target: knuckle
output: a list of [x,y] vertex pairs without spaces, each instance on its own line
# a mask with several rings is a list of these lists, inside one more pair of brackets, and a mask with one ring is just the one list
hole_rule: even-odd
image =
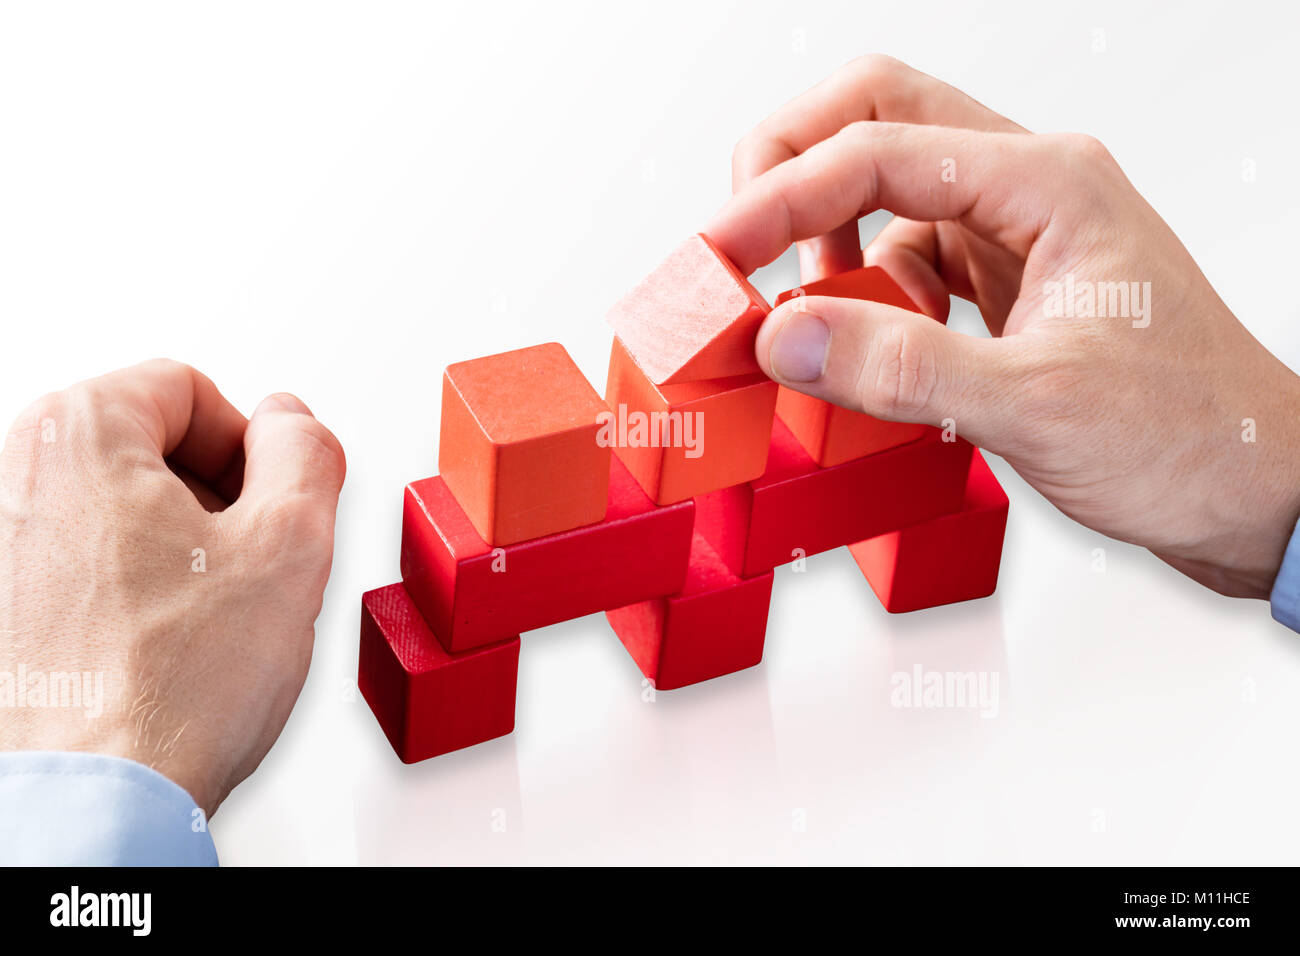
[[340,442],[333,432],[316,419],[308,417],[298,424],[300,441],[304,444],[308,469],[330,469],[329,474],[338,474],[340,484],[346,467],[345,453]]
[[66,394],[61,392],[53,392],[42,396],[27,406],[13,423],[9,431],[13,436],[39,428],[42,422],[50,419],[57,420],[65,418],[68,402]]
[[1114,159],[1101,141],[1092,135],[1077,133],[1056,134],[1053,138],[1056,148],[1071,161],[1090,168],[1106,167],[1114,165]]
[[43,434],[48,434],[48,422],[54,422],[56,430],[61,417],[61,399],[56,393],[40,397],[24,409],[10,424],[6,431],[0,448],[6,467],[21,465],[29,468],[36,457],[35,451],[40,445]]
[[[824,141],[819,146],[833,142],[847,140],[844,144],[849,152],[855,153],[863,157],[872,157],[880,149],[898,141],[903,132],[897,124],[865,119],[855,121],[846,125],[830,140]],[[824,159],[828,162],[832,161],[832,152],[829,147]]]
[[860,79],[867,84],[886,83],[896,78],[908,69],[900,60],[883,53],[873,52],[861,56],[851,62],[851,67]]
[[750,131],[742,136],[734,145],[731,156],[733,168],[737,168],[744,164],[748,157],[754,150],[754,145],[756,138],[756,131]]
[[868,120],[857,120],[843,127],[842,134],[863,142],[869,142],[880,133],[881,128],[878,123]]
[[11,443],[16,447],[33,442],[60,442],[71,433],[77,433],[80,439],[73,447],[84,447],[86,434],[94,431],[88,428],[96,419],[96,405],[82,385],[43,395],[28,406],[12,423],[6,435],[6,447]]
[[66,400],[65,409],[70,419],[80,423],[87,438],[87,447],[99,453],[110,453],[121,446],[120,437],[140,428],[142,419],[139,411],[118,392],[95,381],[73,385],[65,394]]
[[873,336],[858,373],[857,394],[864,410],[877,417],[905,420],[916,416],[929,408],[938,384],[937,364],[933,343],[929,337],[917,333],[916,328],[906,323],[890,322]]
[[140,369],[172,374],[182,374],[187,373],[192,374],[196,371],[192,366],[175,359],[160,356],[145,361],[140,365]]

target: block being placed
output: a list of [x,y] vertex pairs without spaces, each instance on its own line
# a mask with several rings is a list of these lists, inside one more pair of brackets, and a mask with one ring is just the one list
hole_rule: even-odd
[[518,637],[457,654],[448,653],[434,636],[401,583],[366,592],[363,596],[358,686],[401,760],[409,763],[470,746],[510,733],[514,726],[519,641]]
[[767,469],[755,480],[696,498],[696,527],[732,570],[744,577],[756,576],[782,564],[957,511],[962,504],[973,446],[961,439],[947,443],[937,429],[930,429],[917,441],[827,468],[819,468],[778,415],[773,424]]
[[439,462],[440,473],[481,537],[491,545],[506,545],[594,523],[604,518],[608,487],[610,448],[597,443],[598,417],[606,406],[561,345],[549,343],[450,365],[444,374]]
[[699,234],[685,241],[611,310],[606,319],[654,385],[724,378],[754,373],[760,370],[753,352],[757,331],[770,308],[762,297],[706,236]]
[[774,574],[770,572],[745,580],[732,573],[703,538],[695,535],[686,583],[679,595],[655,599],[606,612],[607,619],[643,673],[660,690],[668,690],[718,677],[759,664],[762,656]]
[[695,508],[689,500],[666,507],[655,507],[617,458],[610,459],[608,509],[604,520],[579,528],[507,546],[491,547],[477,532],[443,480],[437,476],[408,484],[405,494],[401,562],[402,577],[412,598],[445,648],[457,652],[562,621],[679,591],[686,576]]
[[615,456],[620,458],[653,501],[663,506],[758,477],[764,470],[778,386],[762,373],[672,385],[654,385],[617,337],[612,346],[606,393],[609,426],[600,439],[613,445]]
[[849,550],[883,605],[893,614],[990,596],[996,588],[1009,505],[1007,496],[978,450],[972,457],[962,510],[852,545]]
[[[777,412],[813,459],[821,466],[831,466],[916,440],[924,434],[925,426],[916,424],[887,422],[859,412],[849,410],[781,386],[777,401]],[[916,312],[921,311],[901,288],[880,267],[865,267],[836,275],[781,293],[775,301],[779,305],[799,295],[818,295],[860,299],[879,302]]]

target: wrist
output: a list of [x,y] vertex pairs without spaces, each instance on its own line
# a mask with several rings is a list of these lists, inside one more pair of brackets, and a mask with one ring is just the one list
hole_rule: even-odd
[[1220,514],[1220,535],[1206,555],[1221,585],[1215,589],[1230,595],[1268,599],[1300,516],[1300,424],[1296,420],[1296,410],[1300,408],[1300,378],[1277,362],[1282,375],[1273,381],[1259,383],[1260,407],[1232,415],[1230,445],[1215,455],[1227,466],[1219,487],[1211,492],[1210,508]]

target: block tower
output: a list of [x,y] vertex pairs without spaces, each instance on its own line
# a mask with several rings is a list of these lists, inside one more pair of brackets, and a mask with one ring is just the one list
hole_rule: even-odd
[[[901,612],[988,596],[996,586],[1009,501],[978,452],[963,440],[926,426],[883,422],[785,389],[761,374],[754,357],[754,337],[770,307],[706,236],[688,239],[610,312],[615,335],[603,400],[559,344],[551,343],[450,365],[443,379],[439,474],[405,487],[400,582],[363,594],[358,684],[401,760],[412,763],[512,732],[521,633],[602,610],[645,677],[665,691],[752,667],[761,661],[775,567],[845,545],[888,611]],[[860,268],[786,293],[858,297],[918,311],[901,289],[879,268]]]

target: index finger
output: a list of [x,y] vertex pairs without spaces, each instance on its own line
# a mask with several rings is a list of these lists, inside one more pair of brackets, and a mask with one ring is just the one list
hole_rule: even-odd
[[242,470],[243,436],[249,422],[219,391],[211,379],[189,366],[172,360],[157,359],[101,376],[85,383],[99,401],[119,404],[139,430],[139,439],[164,458],[213,486],[226,497],[228,491],[238,492],[237,482],[231,490],[226,484],[237,481]]
[[[852,124],[811,149],[758,177],[733,197],[703,231],[744,275],[776,259],[791,243],[824,234],[850,220],[883,208],[909,219],[924,221],[957,220],[979,235],[1024,256],[1051,217],[1060,170],[1052,166],[1039,137],[904,124],[865,122]],[[949,179],[940,176],[948,162],[958,173]]]
[[951,86],[886,55],[871,54],[852,61],[766,118],[739,142],[733,156],[733,189],[737,191],[757,176],[798,155],[857,121],[882,121],[944,126],[995,132],[1028,132],[1023,128]]

